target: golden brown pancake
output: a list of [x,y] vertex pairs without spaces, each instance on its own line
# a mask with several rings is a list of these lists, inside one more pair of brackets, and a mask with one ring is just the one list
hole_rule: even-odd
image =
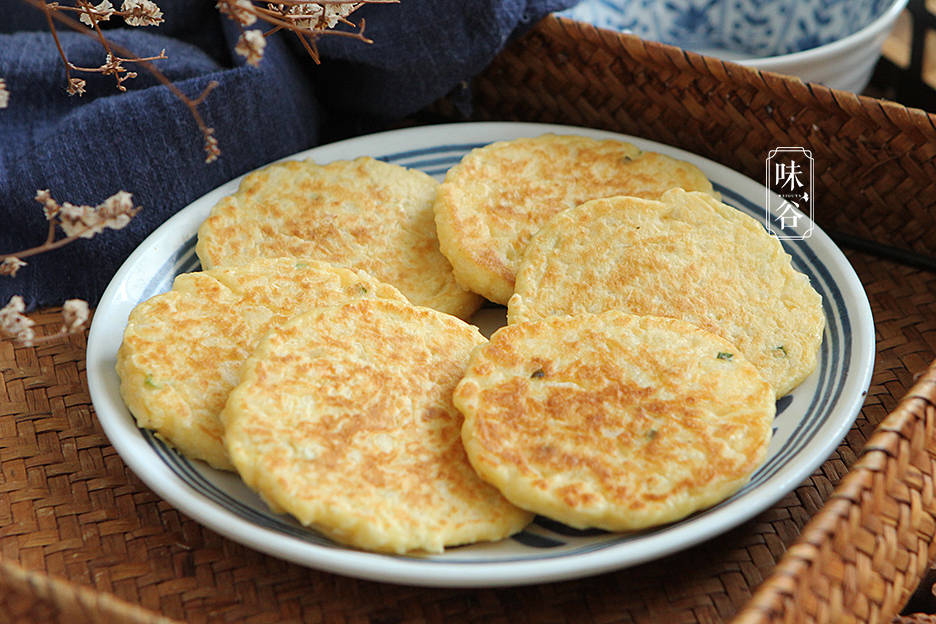
[[231,389],[238,383],[240,367],[264,333],[299,311],[322,305],[336,305],[359,298],[384,298],[406,301],[401,292],[365,274],[304,258],[259,259],[245,265],[178,275],[171,291],[153,297],[137,305],[131,313],[118,354],[116,368],[121,380],[121,395],[140,426],[151,429],[190,458],[205,460],[216,468],[233,470],[221,442],[223,432],[218,416]]
[[526,526],[532,515],[513,506],[474,473],[465,456],[460,437],[462,418],[451,402],[452,391],[464,372],[471,348],[485,341],[476,328],[441,312],[392,301],[363,300],[335,308],[324,308],[299,316],[269,334],[245,364],[241,382],[231,394],[221,418],[225,425],[225,446],[242,479],[277,511],[285,511],[340,543],[374,551],[403,553],[415,550],[439,553],[447,546],[504,538]]
[[451,262],[459,284],[495,302],[506,304],[513,291],[515,275],[524,250],[531,236],[554,214],[590,199],[618,195],[655,197],[674,187],[713,193],[712,186],[699,169],[692,164],[651,152],[643,152],[633,145],[615,140],[599,140],[581,136],[548,134],[537,137],[498,142],[473,150],[448,171],[434,204],[435,218],[442,252]]
[[741,488],[766,457],[776,400],[771,387],[731,344],[686,322],[658,317],[639,317],[614,310],[603,313],[556,317],[504,327],[473,353],[465,377],[457,386],[452,400],[465,417],[462,435],[468,458],[481,477],[498,488],[512,503],[577,528],[595,527],[617,531],[634,530],[670,522],[719,502]]
[[323,166],[310,161],[290,161],[270,165],[245,177],[236,193],[220,201],[199,229],[196,251],[205,269],[243,263],[258,257],[296,256],[309,257],[361,270],[400,289],[414,304],[428,306],[466,319],[480,306],[481,298],[456,285],[450,264],[440,252],[431,209],[439,183],[422,172],[364,157],[351,161],[337,161]]
[[509,302],[508,322],[515,323],[556,315],[617,309],[635,314],[667,316],[688,321],[727,339],[758,367],[780,397],[790,392],[816,368],[825,323],[821,297],[810,285],[807,277],[794,269],[778,240],[770,236],[756,220],[706,194],[675,189],[664,194],[658,201],[624,197],[595,200],[558,214],[535,235],[526,250],[516,282],[516,292]]

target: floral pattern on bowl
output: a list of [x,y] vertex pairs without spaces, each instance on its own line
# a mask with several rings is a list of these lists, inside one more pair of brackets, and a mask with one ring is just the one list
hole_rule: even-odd
[[604,28],[633,33],[641,37],[732,60],[778,56],[812,49],[844,38],[864,28],[881,16],[894,4],[894,0],[665,0],[584,0],[577,5],[559,14]]

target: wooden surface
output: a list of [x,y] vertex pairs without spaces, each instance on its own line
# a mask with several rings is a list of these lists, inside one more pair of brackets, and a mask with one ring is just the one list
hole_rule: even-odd
[[[899,67],[906,68],[910,65],[914,24],[910,10],[904,10],[898,18],[893,29],[885,41],[882,50],[883,55]],[[924,56],[921,71],[921,79],[930,86],[936,88],[936,31],[927,30],[924,35]],[[936,0],[927,0],[924,5],[928,13],[936,15]]]

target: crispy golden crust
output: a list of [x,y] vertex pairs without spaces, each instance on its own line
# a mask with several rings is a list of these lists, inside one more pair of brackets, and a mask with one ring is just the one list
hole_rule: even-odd
[[295,256],[310,257],[361,270],[399,288],[414,304],[431,307],[466,319],[480,306],[481,298],[456,285],[450,264],[440,252],[433,221],[432,205],[439,184],[424,173],[364,157],[351,161],[338,161],[325,165],[296,161],[273,164],[245,177],[237,193],[220,201],[199,229],[196,250],[204,268],[240,264],[258,257]]
[[825,323],[821,297],[810,285],[807,277],[793,269],[790,257],[775,238],[770,237],[757,221],[705,194],[676,190],[664,194],[659,201],[623,197],[595,200],[557,215],[532,238],[518,273],[516,292],[509,302],[508,322],[515,323],[552,315],[620,309],[630,313],[666,316],[689,321],[728,340],[758,367],[780,397],[788,393],[816,368]]
[[585,313],[508,326],[497,331],[488,343],[474,349],[466,375],[455,390],[453,401],[465,417],[462,435],[468,457],[480,476],[497,487],[514,504],[578,528],[597,527],[612,530],[634,530],[673,521],[718,502],[739,489],[766,457],[775,409],[775,394],[756,369],[725,340],[682,321],[610,311],[597,315]]
[[362,273],[307,259],[260,259],[245,265],[177,276],[171,291],[144,301],[132,310],[117,357],[116,369],[121,380],[121,394],[140,427],[152,429],[187,456],[204,460],[216,468],[233,470],[221,442],[223,432],[218,416],[230,391],[239,380],[239,368],[263,333],[301,310],[320,305],[335,305],[359,298],[374,297],[406,301],[401,292]]
[[590,199],[618,195],[654,197],[673,187],[712,193],[712,186],[696,166],[655,153],[643,152],[631,144],[610,140],[598,140],[585,137],[547,134],[542,136],[494,143],[472,151],[447,173],[434,205],[435,217],[442,252],[451,262],[459,284],[496,302],[505,304],[513,292],[515,273],[528,240],[552,215]]
[[400,553],[416,550],[439,552],[446,546],[505,537],[527,525],[531,515],[510,505],[495,489],[479,479],[468,463],[460,439],[462,418],[451,402],[451,392],[463,373],[472,347],[485,341],[475,327],[431,309],[372,299],[303,314],[268,334],[245,365],[242,378],[223,411],[226,447],[243,480],[275,509],[287,511],[337,541],[370,550]]

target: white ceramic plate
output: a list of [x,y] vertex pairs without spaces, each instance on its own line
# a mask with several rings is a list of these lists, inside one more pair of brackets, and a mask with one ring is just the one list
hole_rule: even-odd
[[[827,323],[818,368],[793,394],[780,400],[768,458],[745,488],[719,505],[674,524],[630,534],[575,530],[542,518],[519,535],[500,542],[453,548],[438,556],[394,556],[362,552],[338,545],[284,516],[274,514],[235,476],[182,457],[147,431],[139,429],[121,399],[115,367],[116,354],[130,310],[146,298],[169,289],[174,275],[199,269],[194,250],[196,230],[217,200],[236,191],[240,178],[227,183],[186,207],[147,238],[122,266],[107,289],[95,313],[88,344],[87,369],[91,397],[100,422],[119,454],[139,477],[174,506],[202,524],[247,546],[297,563],[345,575],[397,583],[432,586],[487,586],[524,584],[579,577],[641,563],[696,544],[741,523],[765,509],[802,482],[831,454],[853,423],[870,382],[875,344],[871,313],[865,293],[848,261],[824,233],[815,227],[810,238],[785,244],[796,268],[808,275],[823,299]],[[641,147],[695,163],[708,176],[727,202],[757,218],[762,218],[763,186],[725,167],[686,152],[644,140],[583,128],[514,123],[482,123],[420,127],[361,137],[313,149],[293,156],[324,162],[367,155],[421,170],[439,178],[470,149],[495,141],[552,132],[626,139]],[[482,310],[477,323],[490,326],[504,321],[500,310]]]

